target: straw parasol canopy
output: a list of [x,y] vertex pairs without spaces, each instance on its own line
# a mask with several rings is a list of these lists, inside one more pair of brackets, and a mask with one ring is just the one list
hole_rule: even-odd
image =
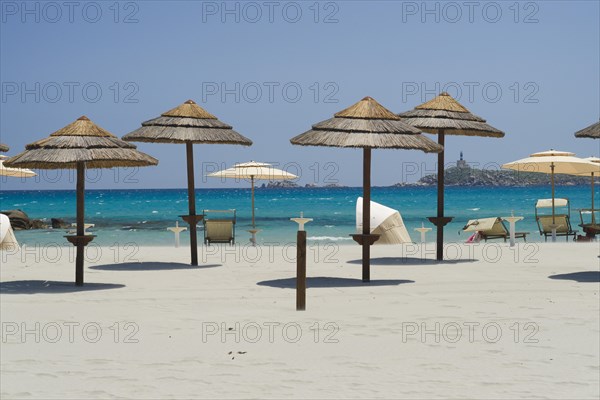
[[255,205],[254,184],[255,180],[267,180],[271,181],[280,180],[290,180],[298,178],[298,176],[274,167],[271,164],[252,161],[245,163],[241,163],[234,165],[234,167],[206,175],[210,177],[229,179],[250,179],[251,183],[252,222],[252,236],[251,241],[255,243],[256,226],[255,223]]
[[443,92],[433,99],[420,105],[415,107],[413,110],[399,114],[402,119],[409,124],[416,127],[427,133],[438,134],[441,129],[446,134],[455,135],[472,136],[491,137],[502,138],[505,134],[501,131],[487,124],[485,119],[473,114],[466,108],[446,92]]
[[84,248],[95,237],[91,235],[85,235],[84,226],[84,210],[85,168],[137,167],[157,165],[158,161],[154,158],[137,150],[135,145],[123,141],[104,129],[95,124],[84,115],[77,120],[53,133],[49,137],[27,145],[25,151],[11,158],[4,163],[6,167],[17,168],[54,169],[77,169],[77,234],[73,236],[66,236],[67,240],[77,247],[76,268],[76,285],[83,285]]
[[333,118],[323,121],[312,126],[312,129],[291,139],[291,144],[306,146],[314,146],[366,148],[415,149],[427,152],[440,152],[440,147],[420,133],[421,131],[400,120],[400,118],[370,97],[366,97],[357,103],[335,114]]
[[371,149],[376,148],[403,149],[414,149],[426,152],[441,152],[443,148],[421,134],[420,130],[405,123],[397,116],[370,97],[366,97],[357,103],[335,114],[333,118],[313,125],[312,129],[291,139],[291,144],[306,146],[318,146],[363,148],[363,215],[362,234],[353,235],[354,240],[362,245],[362,269],[363,281],[368,282],[370,278],[370,245],[377,241],[378,235],[371,234],[370,227]]
[[88,168],[138,167],[158,164],[157,160],[137,150],[135,145],[125,142],[94,123],[87,116],[83,116],[72,123],[51,134],[49,137],[27,145],[25,151],[9,159],[4,165],[11,167],[41,169],[77,169],[82,162]]
[[189,100],[173,109],[164,112],[161,116],[142,123],[142,127],[124,136],[123,140],[136,142],[194,144],[233,144],[250,146],[252,141],[233,130],[232,126],[222,122],[191,100]]
[[576,138],[587,138],[600,139],[600,121],[587,127],[575,133]]
[[0,152],[7,152],[9,151],[9,147],[7,145],[0,143]]
[[193,144],[232,144],[250,146],[252,141],[233,130],[231,126],[222,122],[191,100],[189,100],[179,106],[164,113],[160,116],[142,123],[142,127],[124,136],[122,140],[138,142],[186,144],[188,187],[189,215],[181,216],[190,226],[191,265],[198,265],[197,248],[197,234],[196,225],[203,217],[196,215],[193,152]]
[[[575,157],[575,153],[552,150],[531,154],[529,157],[502,165],[502,169],[509,169],[521,172],[533,172],[551,174],[552,200],[552,209],[553,225],[555,222],[555,193],[554,174],[584,175],[600,174],[600,164],[588,160]],[[553,241],[557,240],[554,233]]]
[[[444,147],[446,134],[455,135],[489,137],[499,138],[504,137],[504,133],[486,123],[485,119],[475,115],[446,92],[442,92],[437,97],[416,107],[410,111],[399,114],[403,121],[425,132],[438,135],[438,144]],[[445,225],[450,222],[454,217],[444,217],[444,151],[438,153],[438,202],[437,217],[429,217],[430,221],[437,226],[437,246],[436,257],[439,261],[443,260],[443,230]]]

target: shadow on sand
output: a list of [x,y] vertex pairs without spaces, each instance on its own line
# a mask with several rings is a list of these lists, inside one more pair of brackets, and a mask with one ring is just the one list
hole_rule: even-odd
[[76,286],[74,282],[53,281],[33,280],[25,280],[21,281],[0,282],[0,294],[40,294],[44,293],[51,294],[72,293],[79,292],[103,290],[124,288],[126,286],[121,284],[97,283],[85,283],[84,286]]
[[564,274],[552,275],[547,278],[553,279],[560,280],[571,280],[579,282],[590,283],[596,283],[600,282],[600,271],[584,271],[580,272],[570,273]]
[[[381,257],[379,258],[371,258],[371,265],[449,265],[465,263],[473,263],[479,260],[473,259],[467,259],[447,260],[439,261],[431,259],[418,258],[414,257]],[[346,263],[353,264],[362,265],[362,259],[358,259],[356,260],[351,260]]]
[[223,266],[220,264],[211,264],[195,266],[192,266],[188,264],[176,263],[152,262],[145,262],[141,263],[127,263],[119,264],[101,265],[88,267],[93,270],[118,271],[151,271],[174,270],[192,270],[212,268]]
[[[385,286],[394,286],[409,283],[415,283],[411,280],[372,280],[369,282],[363,282],[359,279],[342,278],[332,277],[307,277],[307,288],[324,288],[347,287],[362,287]],[[296,278],[284,278],[282,279],[271,280],[258,282],[257,285],[288,289],[296,289]]]

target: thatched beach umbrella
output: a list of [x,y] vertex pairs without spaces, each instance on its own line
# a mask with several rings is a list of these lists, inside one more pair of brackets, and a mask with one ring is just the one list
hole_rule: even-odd
[[0,143],[0,152],[7,152],[9,151],[9,147],[7,145]]
[[600,121],[594,124],[593,124],[588,127],[581,130],[575,133],[575,136],[579,138],[587,138],[600,139]]
[[233,130],[232,127],[220,121],[214,116],[199,106],[193,100],[189,100],[179,106],[164,113],[159,117],[142,123],[142,127],[124,136],[123,140],[138,142],[165,143],[186,144],[188,189],[189,214],[182,217],[190,226],[191,265],[198,265],[197,244],[197,224],[204,217],[196,215],[193,151],[193,144],[233,144],[250,146],[252,141]]
[[84,217],[85,169],[92,169],[122,167],[137,167],[157,165],[157,160],[137,150],[136,146],[123,141],[92,122],[87,117],[83,116],[74,122],[53,133],[49,137],[27,145],[25,151],[4,162],[7,167],[42,169],[77,169],[77,231],[75,236],[66,236],[67,240],[77,247],[76,266],[76,285],[83,285],[84,279],[84,247],[93,240],[94,236],[85,234]]
[[[403,121],[425,132],[438,135],[438,144],[443,147],[445,143],[445,135],[456,135],[490,137],[500,138],[504,136],[503,132],[487,124],[485,120],[473,114],[445,91],[433,99],[416,107],[410,111],[399,114]],[[437,216],[428,218],[437,228],[437,246],[436,257],[439,261],[443,260],[443,230],[445,225],[454,218],[444,216],[444,150],[438,154],[438,168],[437,179],[438,193]]]
[[291,143],[296,145],[359,148],[363,149],[363,216],[362,234],[352,235],[354,240],[362,246],[362,279],[367,283],[370,279],[370,247],[380,236],[371,234],[370,222],[371,158],[371,149],[376,148],[403,149],[415,149],[427,152],[441,152],[443,148],[421,134],[419,130],[405,123],[397,116],[370,97],[366,97],[357,103],[335,114],[334,118],[326,120],[315,125],[308,131],[291,139]]

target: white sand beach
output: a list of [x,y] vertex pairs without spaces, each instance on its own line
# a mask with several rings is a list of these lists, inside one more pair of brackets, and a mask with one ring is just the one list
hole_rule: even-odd
[[506,243],[449,246],[447,257],[455,260],[435,264],[433,243],[423,259],[417,246],[373,246],[372,283],[360,282],[360,247],[353,245],[309,248],[307,311],[295,312],[295,248],[286,246],[255,249],[245,246],[232,250],[225,247],[201,248],[201,268],[188,267],[189,248],[89,248],[84,288],[74,287],[74,259],[69,248],[23,249],[19,254],[2,254],[0,307],[2,327],[0,393],[2,398],[89,399],[121,398],[136,399],[165,398],[514,398],[597,399],[600,394],[600,264],[598,243],[560,243],[522,244],[511,250]]

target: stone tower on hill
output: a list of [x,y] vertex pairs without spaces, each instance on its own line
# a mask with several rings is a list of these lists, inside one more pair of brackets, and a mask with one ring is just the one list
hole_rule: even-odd
[[463,158],[463,153],[461,150],[460,154],[460,158],[456,163],[457,168],[467,168],[469,167],[467,163]]

